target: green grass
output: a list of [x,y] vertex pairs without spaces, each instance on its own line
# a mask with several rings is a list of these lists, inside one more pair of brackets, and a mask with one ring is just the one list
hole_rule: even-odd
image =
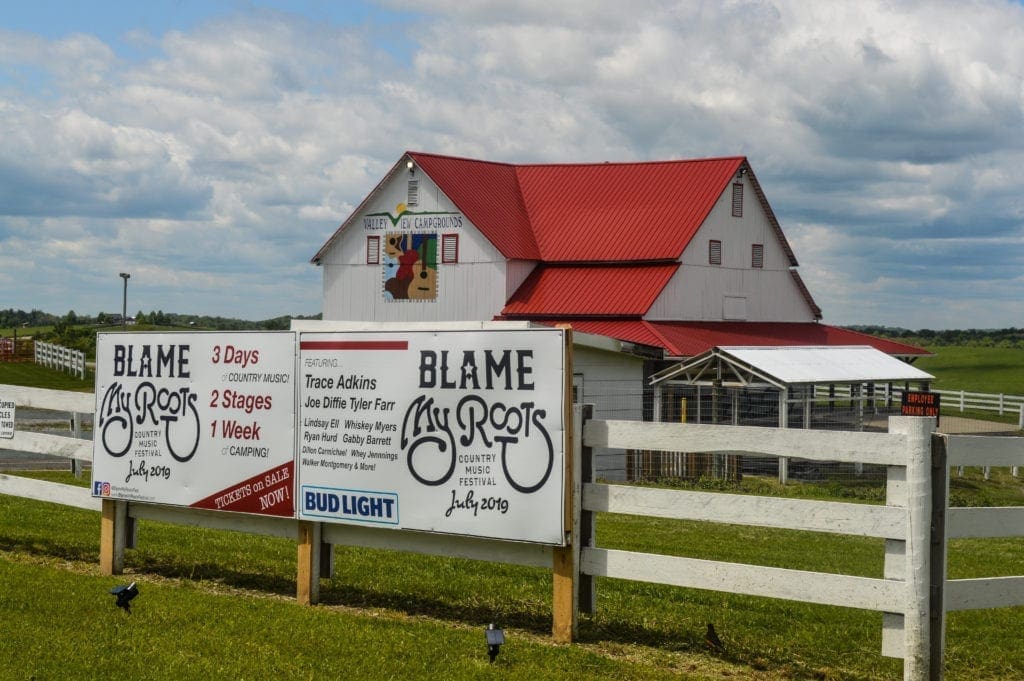
[[0,363],[0,385],[10,385],[34,387],[79,392],[93,392],[95,383],[94,371],[87,368],[85,381],[67,372],[41,366],[32,362],[14,363]]
[[921,358],[915,363],[916,367],[937,377],[933,385],[936,389],[1024,395],[1024,349],[1012,348],[951,346],[928,347],[936,356]]
[[[102,577],[98,569],[99,518],[96,513],[0,495],[0,679],[202,678],[291,679],[347,678],[658,679],[899,679],[902,662],[880,657],[881,614],[862,611],[599,578],[597,613],[582,618],[578,645],[551,645],[551,572],[448,558],[337,547],[335,576],[321,583],[321,607],[305,608],[294,604],[296,547],[286,540],[141,521],[138,547],[127,552],[125,578]],[[598,546],[874,577],[882,576],[883,547],[881,540],[602,514],[597,526]],[[1024,607],[949,614],[947,621],[947,679],[1024,679]],[[1024,381],[1022,350],[941,347],[938,357],[917,364],[940,378],[935,387],[1021,394]],[[1022,574],[1023,539],[953,541],[948,559],[951,579]],[[781,486],[769,479],[748,477],[735,490],[720,483],[698,483],[698,489],[879,503],[885,497],[879,482],[851,485],[828,482]],[[1024,504],[1024,485],[996,468],[993,481],[982,481],[980,470],[972,469],[950,481],[954,505],[995,506]],[[0,383],[91,391],[93,383],[32,365],[0,365]],[[481,629],[491,620],[506,628],[508,642],[495,665],[487,664]],[[138,581],[142,592],[130,616],[114,608],[108,588],[131,579]],[[724,652],[709,652],[702,641],[706,622],[714,622],[727,647]],[[66,473],[36,473],[31,476],[84,486]],[[990,377],[974,384],[974,373]]]
[[2,678],[73,679],[422,679],[426,678],[579,679],[673,678],[670,672],[609,658],[580,647],[557,647],[511,635],[494,665],[488,664],[481,628],[451,626],[423,619],[376,617],[330,608],[305,608],[283,600],[211,592],[201,584],[141,581],[131,616],[115,608],[107,589],[126,580],[73,572],[51,565],[0,560],[0,610],[5,614],[5,634],[0,645],[9,664]]
[[[550,645],[551,577],[548,571],[449,558],[337,547],[335,577],[322,581],[321,606],[306,609],[294,604],[296,546],[287,540],[141,521],[137,548],[127,551],[124,579],[103,578],[97,570],[99,519],[95,513],[0,495],[0,619],[13,634],[0,637],[0,659],[13,659],[19,674],[0,678],[103,678],[117,672],[117,641],[126,641],[122,668],[127,678],[196,678],[213,673],[229,678],[534,678],[653,678],[897,679],[902,662],[880,657],[881,614],[610,579],[598,579],[598,613],[583,617],[577,646]],[[882,540],[601,514],[597,526],[598,546],[874,577],[882,576]],[[1007,679],[1024,674],[1023,608],[950,614],[947,679]],[[952,578],[1020,574],[1024,540],[958,540],[949,552]],[[491,620],[506,628],[509,643],[493,667],[486,663],[481,628]],[[129,618],[114,608],[107,588],[130,579],[138,580],[142,591]],[[706,622],[714,622],[727,649],[713,654],[702,643]],[[36,478],[85,485],[64,472],[32,474]],[[962,488],[965,498],[979,498],[970,486]]]
[[[928,348],[937,356],[918,359],[915,366],[937,377],[931,387],[940,390],[962,391],[995,394],[1024,395],[1024,348],[1012,348],[956,346],[937,346]],[[993,421],[1015,425],[1019,423],[1019,414],[1013,409],[1002,415],[994,411],[970,410],[960,411],[952,397],[944,396],[942,407],[942,416],[959,416],[975,419]]]
[[[53,329],[53,325],[49,326],[25,327],[19,327],[16,331],[17,338],[33,337],[43,333],[47,333]],[[0,337],[15,337],[15,330],[10,328],[6,328],[4,329],[0,329]]]

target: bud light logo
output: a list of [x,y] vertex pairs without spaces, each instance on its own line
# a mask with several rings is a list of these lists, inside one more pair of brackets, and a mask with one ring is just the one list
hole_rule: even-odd
[[398,525],[398,494],[391,492],[381,492],[328,488],[304,485],[302,489],[302,516],[339,519],[357,522],[380,524]]
[[111,494],[111,487],[109,482],[94,481],[93,486],[93,496],[98,496],[109,497]]

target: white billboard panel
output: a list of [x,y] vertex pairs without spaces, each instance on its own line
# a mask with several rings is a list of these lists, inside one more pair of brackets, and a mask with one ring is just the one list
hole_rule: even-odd
[[287,517],[294,516],[295,335],[290,332],[183,332],[175,333],[98,333],[96,360],[96,411],[94,425],[93,496]]
[[299,338],[299,517],[303,519],[398,528],[564,545],[564,333],[558,329],[535,330],[303,332]]
[[15,432],[15,425],[16,403],[12,400],[0,398],[0,439],[13,439]]

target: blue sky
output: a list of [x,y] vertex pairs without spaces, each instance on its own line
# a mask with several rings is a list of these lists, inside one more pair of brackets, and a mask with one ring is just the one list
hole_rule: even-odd
[[121,271],[131,271],[128,308],[259,318],[320,311],[321,273],[308,260],[404,150],[413,149],[511,162],[623,161],[747,155],[800,262],[800,272],[830,324],[888,324],[913,328],[988,328],[1024,325],[1024,204],[1018,170],[1024,155],[1024,10],[1015,1],[806,3],[800,0],[726,0],[719,2],[576,0],[391,0],[352,2],[38,2],[5,5],[0,28],[0,307],[92,314],[120,309]]

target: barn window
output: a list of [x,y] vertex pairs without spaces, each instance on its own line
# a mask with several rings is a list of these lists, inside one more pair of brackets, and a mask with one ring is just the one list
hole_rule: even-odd
[[752,268],[763,268],[764,260],[764,248],[763,244],[752,244]]
[[366,264],[375,265],[380,264],[380,236],[367,236],[366,253]]
[[442,263],[458,263],[459,239],[458,234],[444,234],[442,237]]
[[743,184],[739,183],[734,183],[732,186],[732,217],[742,217],[743,211]]
[[409,180],[408,183],[407,200],[406,202],[407,206],[418,206],[418,180]]
[[722,259],[722,244],[720,240],[709,240],[709,264],[716,265],[721,265]]

